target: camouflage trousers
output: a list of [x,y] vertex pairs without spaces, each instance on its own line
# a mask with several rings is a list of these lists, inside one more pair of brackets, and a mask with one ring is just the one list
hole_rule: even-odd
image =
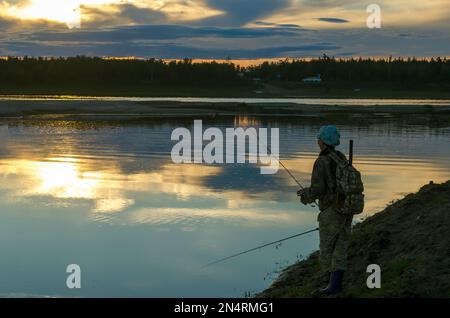
[[333,206],[320,212],[318,217],[320,242],[320,262],[322,270],[332,272],[338,270],[347,270],[347,257],[351,231],[352,217],[338,213]]

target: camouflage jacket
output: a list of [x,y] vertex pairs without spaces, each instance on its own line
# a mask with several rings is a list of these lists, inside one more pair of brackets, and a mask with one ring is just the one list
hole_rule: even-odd
[[[302,196],[302,202],[307,203],[312,203],[319,199],[319,209],[322,211],[336,203],[336,163],[328,156],[329,150],[326,149],[320,153],[314,164],[311,180],[311,186],[305,190]],[[345,160],[345,155],[338,151],[335,152]]]

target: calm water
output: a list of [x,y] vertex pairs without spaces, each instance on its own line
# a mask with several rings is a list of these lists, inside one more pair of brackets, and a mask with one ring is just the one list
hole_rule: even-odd
[[[213,297],[243,296],[247,292],[258,292],[269,285],[279,269],[307,255],[318,247],[318,237],[316,233],[228,261],[213,267],[201,269],[204,264],[227,255],[316,227],[317,210],[299,204],[296,195],[297,187],[283,170],[273,176],[261,176],[257,166],[248,164],[212,166],[202,165],[176,165],[171,162],[170,153],[173,144],[170,140],[171,131],[178,126],[190,127],[194,120],[124,121],[74,121],[42,119],[0,119],[0,294],[12,296],[116,296],[161,297],[196,296]],[[382,209],[387,203],[419,188],[430,180],[438,182],[450,179],[450,123],[445,119],[380,117],[369,119],[356,116],[350,120],[337,120],[346,146],[349,137],[356,140],[355,164],[363,172],[367,198],[366,217]],[[286,165],[307,185],[317,150],[315,136],[317,129],[331,118],[279,118],[275,121],[237,116],[204,120],[204,126],[213,125],[220,128],[251,125],[280,128],[280,151]],[[66,289],[66,265],[79,264],[82,270],[82,287],[79,291]]]

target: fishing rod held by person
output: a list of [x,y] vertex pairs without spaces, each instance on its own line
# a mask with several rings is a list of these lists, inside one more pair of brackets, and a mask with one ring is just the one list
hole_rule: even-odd
[[263,248],[266,247],[279,243],[301,236],[314,232],[319,230],[319,228],[315,228],[315,229],[304,232],[294,235],[290,236],[286,238],[262,245],[248,250],[238,253],[232,255],[221,259],[210,263],[203,266],[202,268],[204,268],[223,262],[232,258],[258,250]]
[[[300,188],[301,190],[301,191],[305,189],[304,187],[299,181],[293,174],[285,165],[279,158],[276,158],[279,163],[288,174]],[[264,146],[265,146],[269,153],[270,154],[272,155],[273,153],[271,149],[268,145],[261,141],[259,142]],[[316,201],[315,204],[309,204],[312,205],[310,206],[315,208],[318,204]]]

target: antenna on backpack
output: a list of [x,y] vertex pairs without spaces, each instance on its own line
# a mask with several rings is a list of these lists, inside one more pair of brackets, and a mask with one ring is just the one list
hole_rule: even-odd
[[349,142],[349,162],[351,166],[353,163],[353,150],[354,142],[355,141],[351,140]]

